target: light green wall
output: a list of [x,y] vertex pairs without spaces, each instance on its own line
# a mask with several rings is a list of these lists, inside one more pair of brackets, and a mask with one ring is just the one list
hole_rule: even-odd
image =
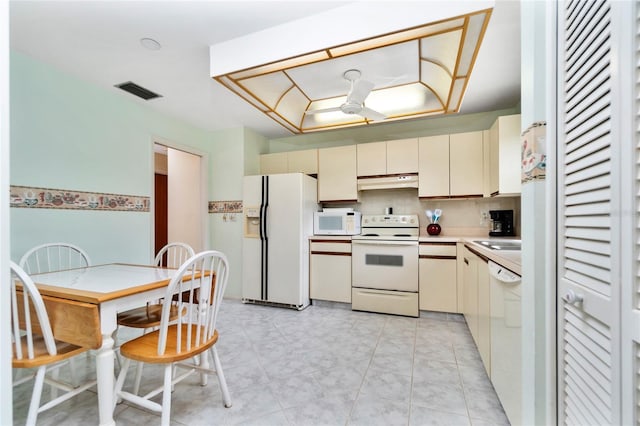
[[498,116],[515,114],[520,112],[519,105],[508,109],[480,113],[460,115],[449,115],[442,117],[434,117],[391,123],[362,126],[339,130],[327,131],[274,139],[269,140],[269,152],[280,152],[305,149],[321,148],[379,141],[392,140],[414,137],[463,132],[489,129]]
[[[214,153],[211,158],[210,165],[212,178],[210,191],[212,200],[242,200],[242,177],[253,169],[255,165],[246,170],[247,165],[256,163],[260,150],[259,146],[267,142],[259,135],[245,129],[229,129],[210,134],[211,148]],[[209,215],[211,235],[211,248],[225,253],[228,259],[230,271],[226,297],[239,299],[242,295],[242,248],[243,228],[242,213],[236,213],[226,214],[217,213]]]
[[[19,53],[12,52],[10,68],[11,107],[10,184],[15,185],[145,196],[151,196],[153,171],[152,139],[156,136],[209,153],[208,134],[204,131],[156,112],[127,98],[128,94],[109,91],[70,76]],[[118,261],[135,262],[149,262],[152,258],[151,248],[152,234],[150,213],[10,208],[11,258],[16,261],[32,246],[46,242],[59,241],[73,242],[86,249],[95,263]]]

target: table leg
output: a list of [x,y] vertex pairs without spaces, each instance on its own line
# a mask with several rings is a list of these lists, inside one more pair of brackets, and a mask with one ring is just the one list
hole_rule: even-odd
[[113,418],[114,403],[113,405],[114,391],[114,353],[113,349],[114,341],[111,334],[102,336],[102,345],[96,354],[97,385],[99,412],[99,426],[112,426],[116,424]]

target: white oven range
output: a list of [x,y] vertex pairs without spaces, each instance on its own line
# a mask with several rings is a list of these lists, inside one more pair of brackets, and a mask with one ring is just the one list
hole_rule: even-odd
[[419,224],[417,215],[363,215],[361,234],[352,236],[352,309],[365,311],[419,317],[418,287],[418,246]]

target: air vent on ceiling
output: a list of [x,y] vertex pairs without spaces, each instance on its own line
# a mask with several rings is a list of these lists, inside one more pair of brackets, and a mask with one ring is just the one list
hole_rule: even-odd
[[147,100],[157,98],[162,96],[153,92],[130,81],[115,85],[117,87],[123,90],[141,98]]

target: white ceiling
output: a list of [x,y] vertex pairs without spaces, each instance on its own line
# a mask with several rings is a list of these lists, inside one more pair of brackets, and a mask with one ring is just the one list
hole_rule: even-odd
[[[352,3],[341,1],[107,1],[15,1],[10,1],[11,48],[127,98],[188,122],[203,129],[212,131],[243,126],[250,128],[270,138],[284,137],[292,135],[277,123],[212,79],[209,68],[209,46]],[[460,110],[461,114],[515,107],[520,98],[520,6],[517,0],[497,0]],[[132,81],[163,96],[155,100],[143,101],[112,86],[127,81]],[[161,43],[162,49],[155,51],[144,49],[139,42],[142,37],[150,37]],[[331,31],[331,22],[327,22],[327,31]],[[361,6],[366,7],[366,1],[360,1]],[[238,52],[248,55],[252,52]]]

